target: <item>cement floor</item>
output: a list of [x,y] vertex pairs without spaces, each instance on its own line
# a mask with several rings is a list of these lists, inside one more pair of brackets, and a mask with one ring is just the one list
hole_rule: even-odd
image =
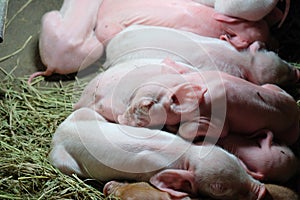
[[[38,50],[38,41],[39,31],[41,23],[41,19],[44,13],[51,10],[55,9],[59,9],[63,1],[64,0],[10,0],[8,6],[7,20],[4,37],[4,41],[0,45],[0,60],[5,58],[7,56],[12,54],[17,51],[21,51],[14,56],[10,56],[6,59],[0,63],[0,67],[1,67],[7,72],[11,72],[13,69],[13,74],[18,77],[21,76],[26,76],[31,74],[39,69],[43,68],[39,57]],[[6,74],[1,72],[0,77],[1,79]],[[26,44],[23,50],[22,47]]]

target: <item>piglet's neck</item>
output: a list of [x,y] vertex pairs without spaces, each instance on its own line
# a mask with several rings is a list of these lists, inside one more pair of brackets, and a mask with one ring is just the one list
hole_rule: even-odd
[[187,141],[176,135],[171,134],[162,132],[142,142],[135,141],[130,143],[132,144],[129,148],[136,146],[135,149],[144,149],[140,152],[142,156],[143,154],[143,159],[149,159],[149,163],[155,164],[151,160],[156,160],[161,162],[156,163],[162,166],[160,167],[167,168],[186,169],[190,169],[190,160],[193,156],[191,155],[199,155],[204,152],[207,152],[207,147],[194,145],[192,142]]

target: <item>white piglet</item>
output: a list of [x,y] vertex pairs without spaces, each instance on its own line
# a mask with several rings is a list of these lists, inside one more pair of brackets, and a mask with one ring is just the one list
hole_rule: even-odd
[[119,180],[149,181],[160,190],[168,192],[172,196],[177,198],[184,197],[189,195],[194,196],[203,195],[218,199],[234,199],[247,200],[262,199],[266,191],[264,185],[257,181],[247,174],[236,157],[221,148],[212,145],[202,146],[193,145],[175,135],[162,131],[143,128],[138,128],[115,124],[107,122],[98,114],[92,110],[84,108],[76,111],[69,116],[58,128],[54,135],[50,157],[52,164],[57,167],[63,172],[67,174],[76,174],[82,177],[89,178],[94,178],[102,181]]

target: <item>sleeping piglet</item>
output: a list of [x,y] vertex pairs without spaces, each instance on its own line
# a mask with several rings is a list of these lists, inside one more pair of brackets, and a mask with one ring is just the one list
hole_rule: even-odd
[[[246,49],[253,41],[269,42],[269,28],[267,24],[264,20],[259,20],[254,22],[232,17],[215,12],[214,8],[209,7],[191,0],[154,0],[150,1],[142,0],[138,1],[134,0],[127,0],[126,2],[122,0],[103,0],[103,1],[99,9],[97,23],[95,31],[98,38],[101,42],[105,44],[126,27],[133,25],[148,25],[173,28],[175,29],[188,31],[199,35],[223,39],[226,40],[238,49]],[[168,16],[164,15],[168,12]]]
[[231,133],[236,133],[250,136],[264,129],[271,131],[275,139],[287,144],[291,144],[295,143],[299,136],[299,112],[298,107],[294,99],[288,94],[277,86],[270,84],[259,86],[244,80],[222,72],[214,71],[206,71],[181,74],[165,74],[145,79],[144,83],[136,88],[130,97],[128,102],[124,102],[127,106],[126,111],[117,117],[119,123],[128,125],[146,127],[164,124],[171,127],[180,124],[179,133],[182,137],[192,140],[196,137],[201,136],[208,136],[214,138],[224,137]]
[[143,84],[146,78],[163,74],[181,74],[196,71],[192,68],[184,65],[178,67],[168,64],[172,62],[168,60],[152,59],[133,59],[116,65],[101,73],[88,83],[88,84],[84,89],[78,102],[74,106],[74,110],[84,107],[88,107],[94,110],[103,116],[107,120],[114,122],[118,122],[117,117],[125,112],[126,108],[132,93],[139,85]]
[[[213,8],[205,6],[191,0],[154,0],[150,1],[144,0],[93,0],[88,2],[84,0],[65,0],[60,11],[51,11],[43,16],[39,45],[39,49],[42,61],[48,69],[44,72],[40,72],[32,74],[29,79],[29,83],[35,77],[41,75],[48,76],[54,73],[65,74],[72,73],[85,68],[100,58],[107,43],[118,33],[127,27],[136,24],[168,27],[192,32],[201,35],[219,38],[226,40],[238,49],[246,49],[253,41],[269,42],[269,28],[267,24],[264,20],[253,22],[227,16],[215,12]],[[168,13],[167,17],[164,13]]]
[[102,181],[119,180],[148,181],[153,185],[162,191],[167,191],[172,197],[181,198],[191,195],[192,196],[204,195],[219,199],[255,200],[262,199],[266,191],[264,185],[247,174],[236,157],[219,147],[211,145],[200,146],[192,144],[175,135],[162,131],[127,126],[106,122],[102,116],[87,107],[74,112],[59,126],[54,135],[52,141],[52,149],[50,153],[50,158],[53,165],[59,168],[62,172],[70,175],[74,173],[81,177],[90,178],[94,178]]
[[179,61],[195,68],[201,71],[206,70],[219,70],[244,79],[256,84],[272,83],[282,86],[295,84],[300,79],[300,74],[298,69],[281,59],[276,53],[262,49],[260,43],[256,42],[250,45],[249,50],[238,51],[227,42],[214,38],[201,36],[185,31],[163,27],[137,25],[133,25],[125,29],[114,37],[109,43],[106,49],[106,61],[103,65],[107,68],[114,67],[117,63],[120,68],[128,67],[126,65],[122,66],[121,63],[125,61],[132,61],[146,59],[150,65],[152,59],[161,59],[168,58],[174,61]]
[[85,68],[93,63],[100,58],[103,53],[104,48],[102,43],[99,42],[93,30],[96,26],[97,14],[101,1],[99,0],[90,0],[87,4],[87,0],[64,0],[63,4],[60,11],[52,11],[45,14],[42,19],[41,27],[41,31],[39,39],[39,50],[41,59],[43,63],[47,68],[47,71],[33,73],[29,78],[28,82],[30,83],[36,76],[49,76],[54,73],[65,74],[73,73]]

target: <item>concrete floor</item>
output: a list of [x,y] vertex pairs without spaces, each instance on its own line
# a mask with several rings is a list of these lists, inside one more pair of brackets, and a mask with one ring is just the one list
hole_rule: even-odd
[[[38,39],[39,31],[41,23],[41,19],[44,13],[51,10],[55,9],[59,9],[63,1],[63,0],[9,0],[6,26],[3,43],[0,44],[0,67],[4,69],[5,71],[10,72],[14,69],[13,74],[19,77],[27,76],[36,71],[43,68],[42,64],[40,61],[38,51]],[[27,44],[24,49],[15,55],[1,62],[2,59],[11,54],[21,49],[21,48],[27,40],[29,40]],[[6,74],[0,71],[0,79]]]

